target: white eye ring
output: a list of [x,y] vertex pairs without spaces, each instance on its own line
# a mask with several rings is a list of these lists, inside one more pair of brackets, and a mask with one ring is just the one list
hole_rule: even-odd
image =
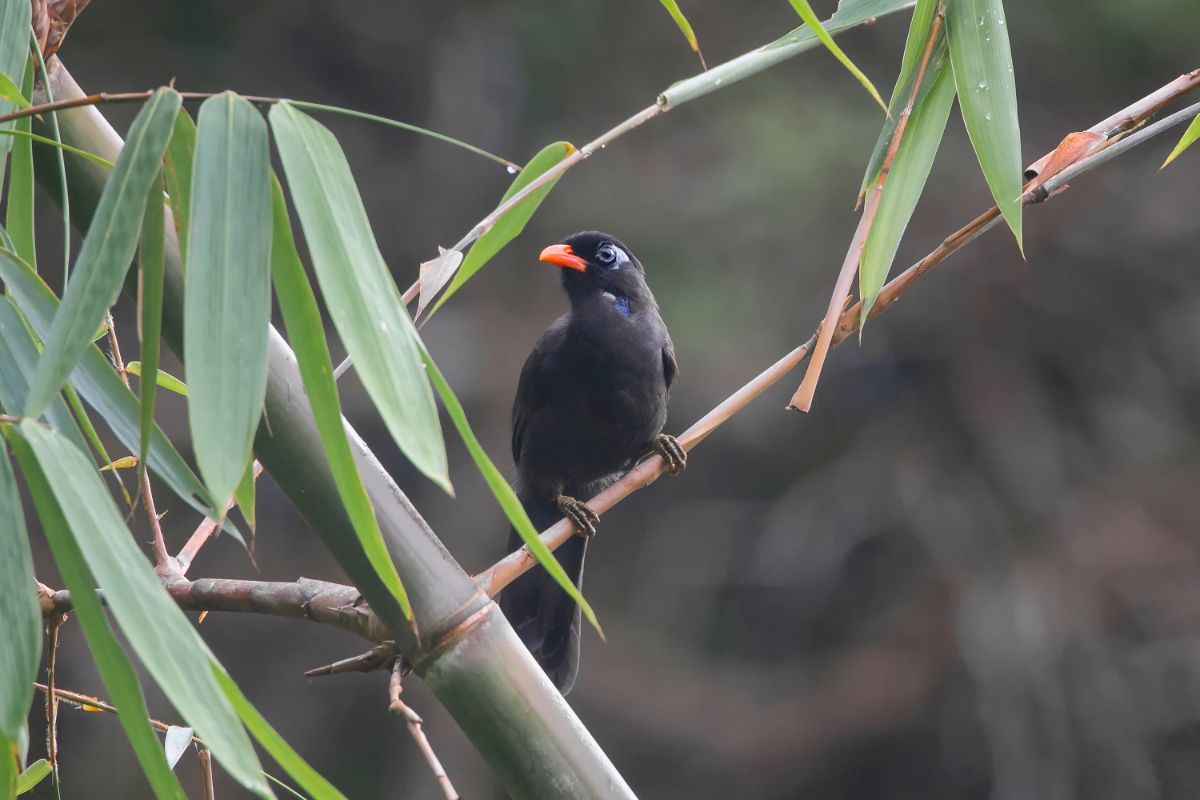
[[606,243],[600,246],[597,251],[596,257],[599,262],[606,265],[612,265],[617,259],[616,249],[611,245]]

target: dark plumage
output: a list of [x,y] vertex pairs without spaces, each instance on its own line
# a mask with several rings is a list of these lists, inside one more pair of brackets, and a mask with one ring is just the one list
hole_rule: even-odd
[[[583,502],[611,484],[639,458],[653,448],[664,454],[672,472],[682,468],[687,458],[672,438],[660,434],[666,420],[668,395],[678,373],[673,345],[639,261],[614,237],[595,231],[580,232],[543,251],[540,259],[563,267],[562,282],[572,308],[547,329],[526,361],[520,377],[513,410],[512,448],[517,470],[517,491],[535,527],[542,530],[566,514],[582,533],[556,550],[559,561],[576,584],[580,583],[587,539],[595,530],[596,516]],[[518,579],[501,596],[500,606],[529,649],[564,695],[571,689],[578,671],[580,611],[544,569],[537,568]],[[509,533],[510,552],[523,543],[514,530]]]

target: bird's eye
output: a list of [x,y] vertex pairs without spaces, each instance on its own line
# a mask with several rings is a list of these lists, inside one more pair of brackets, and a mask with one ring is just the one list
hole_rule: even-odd
[[611,245],[606,243],[600,246],[597,251],[596,256],[597,260],[602,264],[612,266],[617,258],[616,249]]

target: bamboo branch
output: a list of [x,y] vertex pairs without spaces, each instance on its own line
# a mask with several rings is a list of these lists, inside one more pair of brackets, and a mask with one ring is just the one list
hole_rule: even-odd
[[423,719],[401,700],[403,659],[396,658],[393,663],[389,684],[389,712],[404,718],[410,733],[430,768],[439,786],[447,800],[459,800],[459,795],[453,786],[423,730]]
[[[174,558],[174,562],[181,576],[186,574],[197,554],[217,530],[218,523],[207,516],[197,527],[189,539]],[[256,482],[263,472],[263,465],[256,460],[252,463],[253,479]],[[231,499],[222,512],[227,515],[234,505],[235,500]]]
[[[1196,68],[1096,125],[1109,139],[1106,147],[1094,149],[1084,158],[1046,181],[1037,192],[1023,196],[1025,205],[1033,205],[1069,188],[1067,181],[1108,161],[1131,148],[1194,116],[1200,109],[1200,105],[1180,111],[1146,129],[1131,133],[1165,106],[1200,85],[1200,70]],[[688,452],[806,358],[818,337],[816,333],[810,339],[759,374],[685,431],[677,440]],[[937,248],[884,286],[869,316],[873,318],[887,309],[924,274],[998,223],[1000,211],[994,206],[943,240]],[[661,457],[655,454],[639,464],[614,484],[586,502],[601,515],[634,492],[651,484],[663,474],[665,465]],[[525,545],[475,577],[481,588],[493,597],[537,562]],[[855,305],[841,314],[831,333],[831,344],[839,344],[859,328],[860,304]],[[552,551],[575,535],[574,525],[563,518],[540,534],[543,541]],[[1052,152],[1036,162],[1030,171],[1049,162]]]

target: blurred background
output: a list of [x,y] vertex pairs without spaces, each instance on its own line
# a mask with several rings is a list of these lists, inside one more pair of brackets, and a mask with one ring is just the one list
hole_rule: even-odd
[[[1026,213],[1025,262],[1000,228],[949,260],[854,342],[835,350],[810,415],[783,411],[801,375],[793,374],[704,443],[681,478],[663,480],[608,513],[590,552],[584,588],[609,636],[585,632],[581,677],[569,701],[642,798],[1063,798],[1196,797],[1200,779],[1200,232],[1196,209],[1200,152],[1156,173],[1178,130],[1082,178],[1070,192]],[[627,136],[565,176],[526,230],[437,316],[424,333],[494,461],[509,470],[509,414],[519,368],[541,330],[566,308],[556,272],[535,260],[540,248],[584,227],[614,232],[641,257],[673,334],[682,371],[667,430],[678,432],[813,331],[856,223],[854,199],[881,122],[879,109],[828,53],[817,49],[727,90],[682,107]],[[521,162],[556,138],[584,144],[699,67],[665,11],[655,0],[500,2],[156,3],[104,0],[82,13],[61,54],[86,91],[143,89],[175,78],[178,88],[289,96],[361,109],[433,128]],[[383,673],[305,680],[304,670],[361,652],[364,643],[331,629],[279,619],[211,614],[199,629],[248,694],[307,759],[353,799],[441,797],[402,723],[389,717]],[[1008,4],[1026,162],[1196,65],[1200,6],[1165,0]],[[438,142],[344,118],[323,117],[347,150],[385,257],[401,285],[491,209],[511,178],[498,166]],[[457,499],[412,474],[352,376],[341,383],[346,412],[466,569],[480,571],[502,554],[507,525],[455,435],[447,433]],[[206,546],[190,575],[345,580],[267,476],[259,483],[258,573],[229,539]],[[143,798],[150,794],[115,718],[64,709],[59,735],[64,798]],[[956,111],[897,263],[905,267],[991,203]],[[770,41],[798,24],[787,2],[682,1],[711,65]],[[463,797],[498,797],[488,769],[433,697],[414,679],[405,692]],[[909,19],[905,12],[838,39],[886,95],[895,77]],[[59,686],[104,694],[76,624],[67,624],[60,653]],[[168,542],[177,550],[198,520],[164,491]],[[182,448],[188,437],[183,403],[162,395],[160,421]],[[44,265],[61,253],[52,204],[39,205]],[[131,302],[117,316],[128,359],[137,356]],[[39,539],[38,576],[62,586]],[[104,111],[122,132],[137,109],[110,106]],[[171,706],[148,688],[153,714],[174,722]],[[184,785],[198,792],[195,757],[183,758]],[[220,774],[217,797],[241,796]]]

